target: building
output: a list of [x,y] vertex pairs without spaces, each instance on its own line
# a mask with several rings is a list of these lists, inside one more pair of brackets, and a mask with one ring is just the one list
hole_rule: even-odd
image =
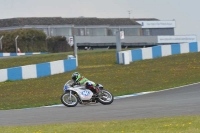
[[128,18],[87,18],[83,17],[77,18],[72,18],[50,17],[35,17],[31,18],[22,18],[0,19],[0,31],[5,31],[19,29],[27,29],[31,28],[44,31],[47,36],[64,36],[68,39],[75,35],[76,37],[76,42],[79,47],[86,47],[84,46],[93,47],[116,47],[116,31],[124,31],[125,38],[121,41],[123,46],[131,46],[129,47],[142,46],[163,45],[171,43],[177,43],[196,42],[196,36],[192,35],[182,36],[175,36],[175,30],[176,24],[174,20],[168,21],[161,21],[157,19],[153,18],[130,19]]

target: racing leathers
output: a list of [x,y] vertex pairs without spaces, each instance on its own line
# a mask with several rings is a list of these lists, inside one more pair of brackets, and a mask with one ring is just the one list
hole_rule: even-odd
[[85,85],[86,90],[87,89],[90,89],[94,94],[98,93],[98,89],[96,88],[96,84],[92,81],[89,80],[83,76],[78,80],[78,81],[73,84],[80,85]]

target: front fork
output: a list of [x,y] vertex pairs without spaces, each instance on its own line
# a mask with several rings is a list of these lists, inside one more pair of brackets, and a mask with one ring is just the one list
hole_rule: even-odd
[[72,100],[71,95],[71,89],[70,91],[70,95],[69,100],[71,101]]
[[[72,95],[72,91],[70,89],[69,94],[69,100],[71,101],[72,100],[72,96],[70,95]],[[75,95],[80,103],[82,103],[82,101],[78,95],[76,93]]]

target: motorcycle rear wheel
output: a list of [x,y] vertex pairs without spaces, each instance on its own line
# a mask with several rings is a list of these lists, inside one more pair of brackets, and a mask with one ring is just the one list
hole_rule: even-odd
[[70,107],[74,107],[78,104],[78,100],[76,96],[73,94],[71,94],[71,100],[70,97],[70,93],[68,92],[66,93],[64,93],[61,97],[61,101],[65,106]]

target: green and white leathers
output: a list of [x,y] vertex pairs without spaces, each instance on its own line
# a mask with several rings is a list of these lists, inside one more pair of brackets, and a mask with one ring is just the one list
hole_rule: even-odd
[[83,76],[81,76],[78,72],[74,72],[72,75],[72,80],[76,83],[82,85],[84,84],[84,86],[87,82],[88,84],[89,85],[96,86],[96,84],[92,81],[89,80]]

